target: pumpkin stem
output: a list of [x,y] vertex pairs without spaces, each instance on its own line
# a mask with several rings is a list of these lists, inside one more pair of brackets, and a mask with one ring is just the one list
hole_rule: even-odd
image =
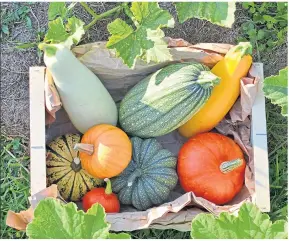
[[221,172],[225,174],[230,172],[232,171],[243,164],[243,159],[241,159],[239,158],[234,160],[228,161],[221,163],[220,168]]
[[132,185],[136,178],[140,177],[142,174],[141,170],[137,169],[129,176],[128,181],[127,187],[128,185],[128,187],[132,186]]
[[206,89],[207,88],[213,87],[219,84],[221,79],[222,78],[220,78],[212,73],[211,71],[201,71],[200,75],[198,77],[197,83],[201,85],[202,85],[202,87]]
[[74,149],[75,150],[82,152],[84,152],[88,154],[88,155],[92,155],[94,151],[94,145],[90,144],[79,143],[75,144]]
[[107,184],[105,190],[105,194],[110,195],[112,192],[111,182],[109,178],[105,178],[104,180],[106,183]]

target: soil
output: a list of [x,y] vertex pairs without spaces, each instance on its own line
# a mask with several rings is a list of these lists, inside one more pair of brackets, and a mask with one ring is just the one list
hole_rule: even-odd
[[[31,49],[21,50],[14,49],[16,42],[32,42],[36,40],[37,32],[37,28],[47,28],[47,17],[48,3],[34,3],[29,5],[32,11],[29,15],[32,21],[32,29],[28,29],[25,23],[16,23],[11,32],[8,38],[1,39],[1,125],[2,133],[9,135],[18,135],[29,138],[29,66],[43,65],[42,59],[38,57],[36,47]],[[166,36],[177,38],[182,38],[193,44],[204,42],[212,42],[236,44],[239,33],[240,26],[244,20],[245,14],[239,5],[237,5],[235,25],[230,29],[217,26],[205,21],[194,19],[189,20],[182,24],[176,23],[175,28],[165,30]],[[277,74],[279,70],[287,66],[287,43],[276,49],[266,56],[261,55],[261,59],[264,64],[264,72],[266,76]],[[92,27],[83,39],[82,43],[97,41],[106,41],[109,36],[106,27],[110,20],[102,20]],[[91,3],[89,4],[98,14],[114,7],[117,3]],[[91,22],[91,17],[79,4],[75,7],[74,14],[87,23]],[[169,10],[177,20],[175,9],[171,3],[160,3],[161,7]],[[16,7],[15,3],[1,3],[1,8],[5,8],[12,9]]]

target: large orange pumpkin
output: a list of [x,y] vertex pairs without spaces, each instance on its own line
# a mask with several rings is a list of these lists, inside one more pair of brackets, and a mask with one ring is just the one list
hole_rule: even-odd
[[204,198],[218,205],[224,204],[232,200],[237,193],[241,190],[244,182],[244,174],[246,165],[242,151],[238,145],[234,141],[227,137],[216,133],[203,133],[190,138],[182,147],[179,153],[177,166],[180,183],[184,190],[188,192],[190,191],[194,192],[196,196]]
[[100,124],[102,125],[97,125],[87,130],[84,134],[81,140],[81,143],[75,145],[75,149],[79,150],[79,157],[81,161],[82,166],[89,174],[93,176],[101,179],[114,177],[121,173],[128,165],[131,159],[132,153],[132,145],[128,137],[125,132],[118,128],[114,126],[106,124]]

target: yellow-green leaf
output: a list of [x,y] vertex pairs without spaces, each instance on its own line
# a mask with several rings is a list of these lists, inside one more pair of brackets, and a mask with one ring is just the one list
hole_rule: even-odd
[[275,104],[279,105],[282,109],[281,108],[281,113],[284,117],[288,115],[288,67],[285,68],[279,71],[279,75],[267,77],[264,81],[264,85],[263,90],[266,97],[271,100],[272,103]]
[[[137,58],[141,57],[147,60],[148,62],[153,60],[158,62],[171,59],[171,56],[167,47],[163,40],[164,35],[161,28],[166,27],[173,27],[174,23],[174,19],[169,13],[169,12],[160,8],[157,2],[133,2],[130,10],[132,15],[132,19],[135,25],[135,29],[124,21],[118,18],[108,25],[108,30],[111,35],[107,44],[107,48],[116,50],[117,56],[121,58],[126,65],[133,67]],[[146,56],[149,50],[149,56]],[[154,54],[158,52],[158,55]]]
[[196,18],[200,19],[207,20],[215,24],[226,27],[231,27],[235,20],[234,15],[236,9],[235,2],[227,2],[179,2],[175,3],[179,21],[182,23],[191,18]]

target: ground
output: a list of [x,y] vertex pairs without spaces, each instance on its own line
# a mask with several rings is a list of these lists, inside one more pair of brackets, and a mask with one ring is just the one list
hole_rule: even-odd
[[[27,196],[29,196],[29,159],[28,154],[29,132],[29,66],[43,65],[42,60],[38,57],[36,48],[23,50],[14,49],[16,42],[32,42],[36,40],[36,28],[47,28],[47,15],[48,3],[25,3],[32,9],[28,14],[32,23],[32,28],[28,28],[25,21],[16,21],[10,31],[9,37],[3,36],[1,43],[1,143],[1,168],[6,177],[1,177],[1,199],[2,203],[1,210],[5,214],[8,209],[21,211],[27,204]],[[280,115],[280,109],[267,101],[266,105],[270,167],[270,177],[272,210],[271,215],[274,219],[285,218],[287,207],[287,135],[285,135],[287,128],[287,119]],[[231,29],[217,26],[205,21],[194,19],[189,20],[182,24],[176,24],[175,28],[166,30],[166,36],[184,39],[191,43],[210,42],[228,43],[235,44],[240,33],[240,26],[247,14],[238,4],[236,14],[236,21]],[[277,74],[279,70],[287,66],[287,43],[266,54],[261,53],[261,60],[264,64],[264,70],[265,76]],[[132,233],[134,238],[183,238],[188,237],[189,233],[182,233],[171,230],[166,231],[147,230]],[[107,40],[109,36],[106,27],[109,20],[101,20],[93,27],[85,37],[82,43],[96,41]],[[23,232],[13,232],[3,224],[6,215],[1,215],[1,238],[19,238],[23,236]],[[115,3],[91,3],[90,5],[98,14],[115,6]],[[80,6],[75,6],[75,14],[87,23],[92,19]],[[17,3],[1,3],[1,11],[5,9],[11,11],[17,10],[21,5]],[[161,3],[162,7],[167,8],[175,17],[175,11],[171,3]]]

